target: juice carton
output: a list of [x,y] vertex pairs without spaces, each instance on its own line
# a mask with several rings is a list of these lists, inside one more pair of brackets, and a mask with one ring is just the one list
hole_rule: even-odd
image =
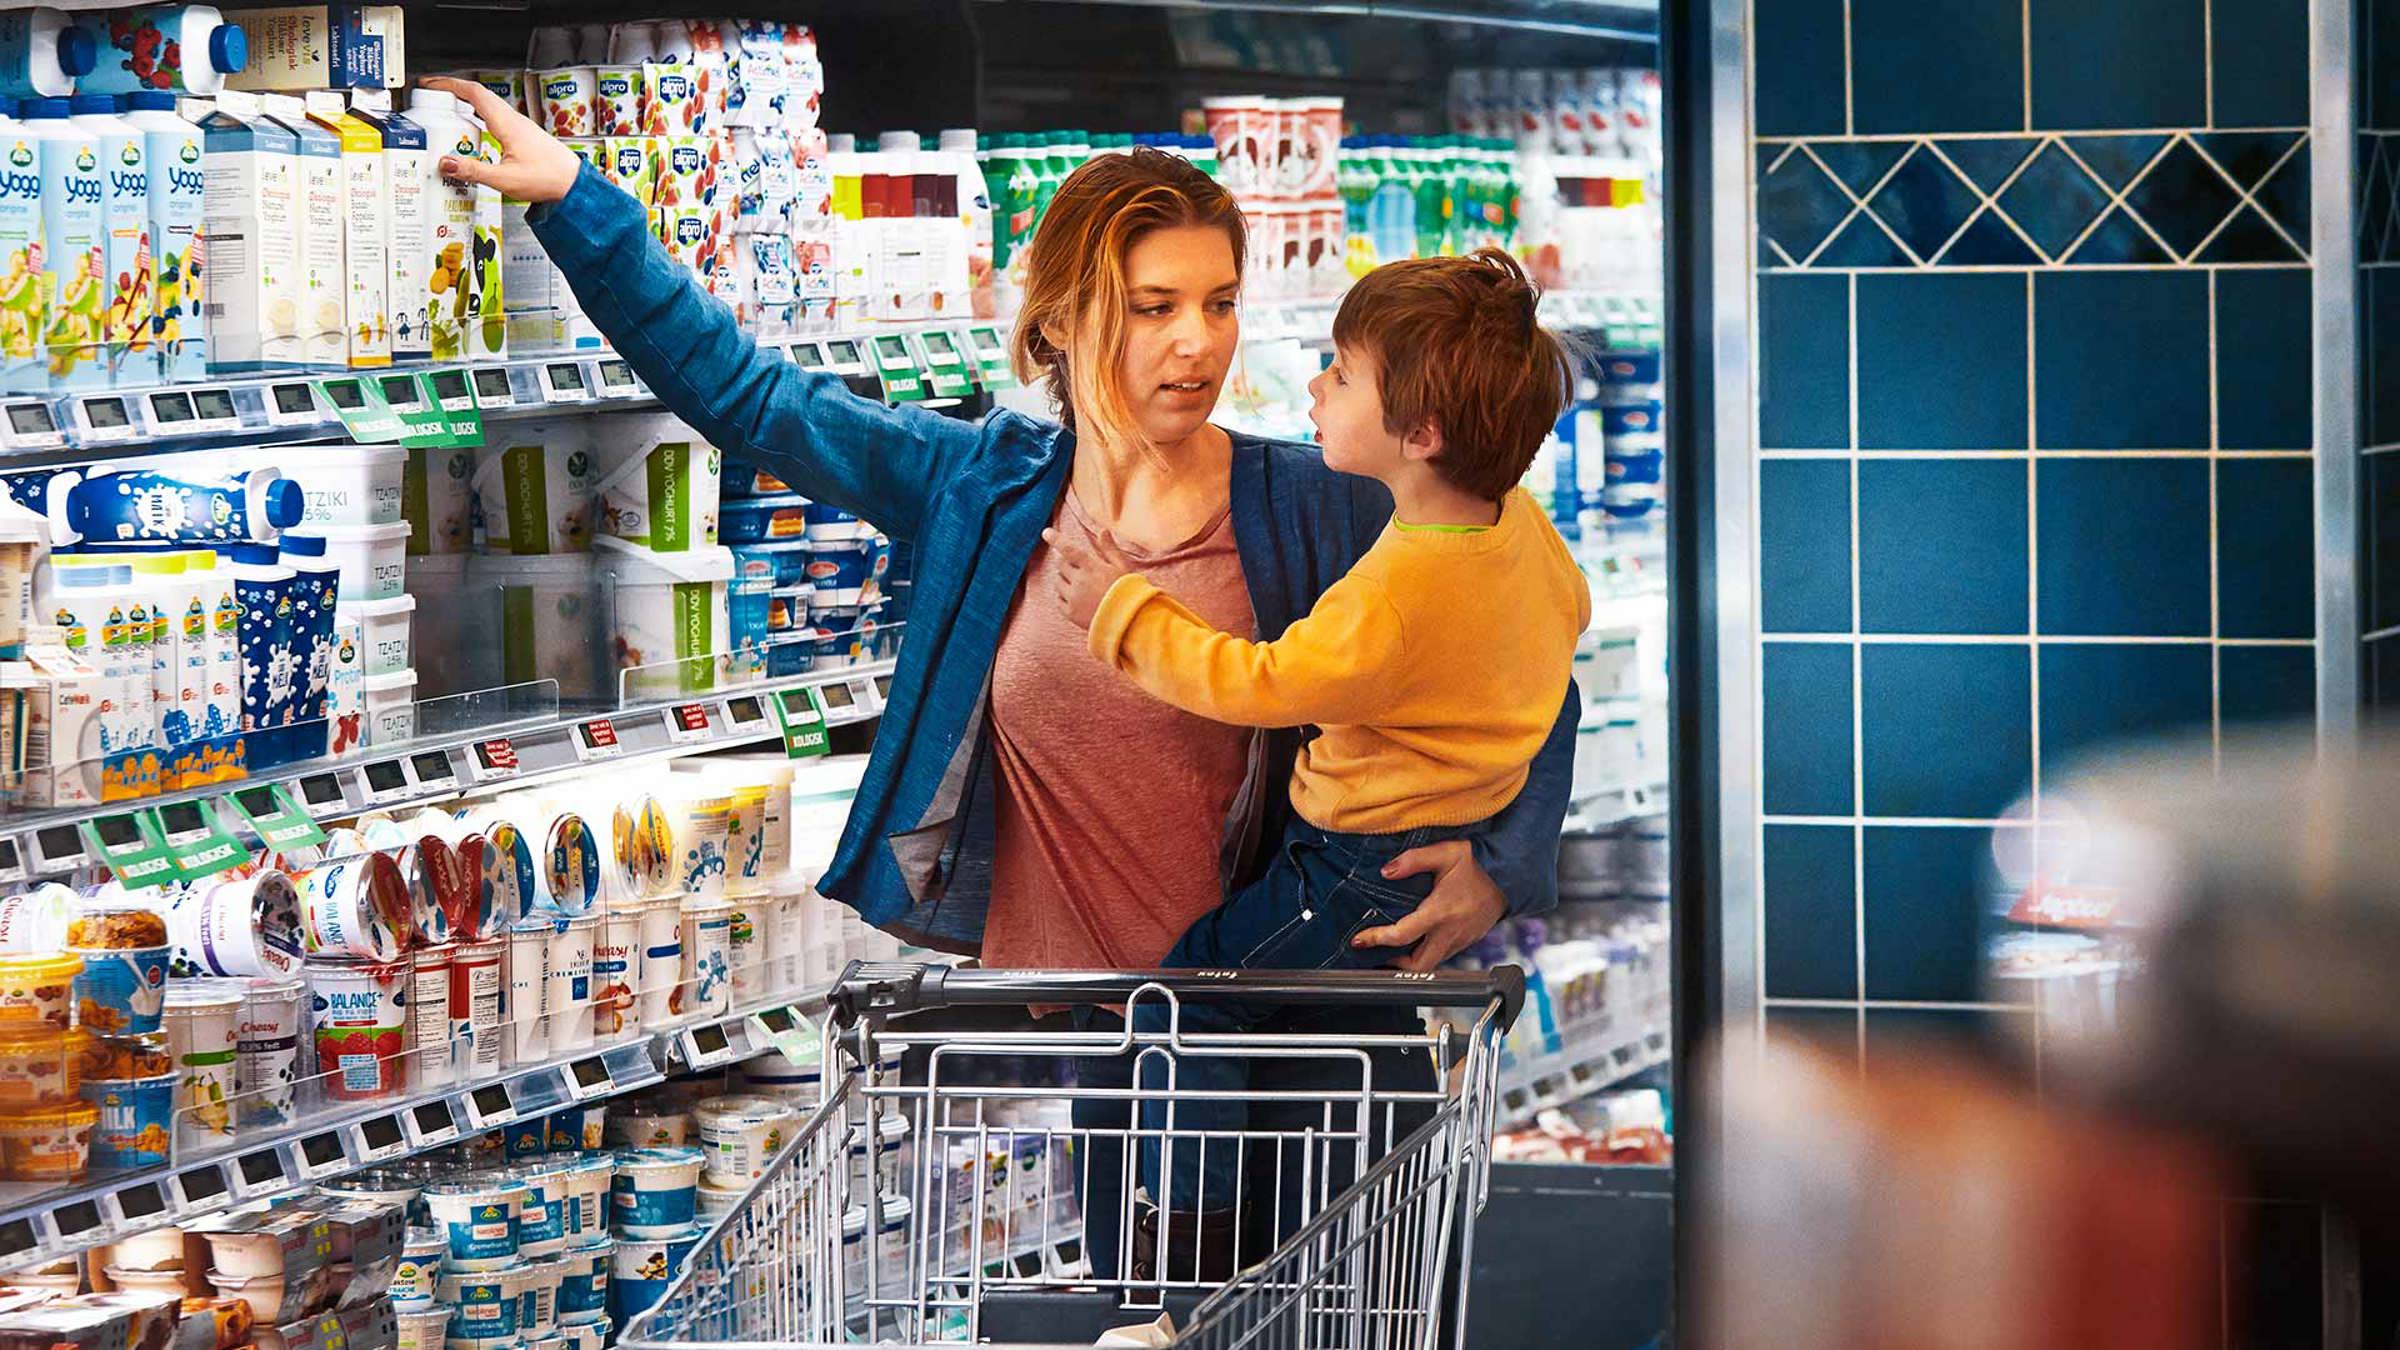
[[299,327],[303,362],[314,367],[339,368],[347,366],[349,329],[345,258],[345,216],[341,138],[309,120],[303,100],[289,94],[260,95],[266,114],[295,135],[298,149],[299,207],[295,219],[303,291]]
[[161,92],[130,94],[124,119],[142,132],[147,166],[147,222],[154,280],[147,342],[156,378],[168,382],[199,380],[206,375],[206,345],[202,318],[202,250],[200,228],[206,202],[202,129],[175,113],[175,96]]
[[41,202],[40,145],[22,125],[12,124],[0,134],[0,392],[32,393],[47,388],[43,341],[47,326],[47,275],[42,266],[45,251]]
[[419,362],[431,359],[431,296],[428,284],[434,261],[432,213],[440,186],[424,129],[411,119],[392,111],[389,94],[380,90],[363,90],[353,93],[351,115],[375,129],[380,136],[385,175],[384,230],[389,267],[387,292],[394,361]]
[[342,94],[331,91],[311,91],[305,99],[310,121],[336,136],[340,149],[344,259],[344,308],[347,318],[347,360],[352,368],[388,367],[394,359],[387,290],[390,282],[387,171],[380,130],[350,113]]
[[200,124],[204,136],[205,190],[202,232],[208,293],[205,315],[210,369],[220,373],[286,368],[300,362],[299,326],[303,298],[297,219],[300,208],[298,138],[282,125],[261,115],[256,95],[227,91]]
[[[479,188],[476,196],[474,253],[480,276],[477,322],[468,335],[470,356],[495,357],[506,355],[507,337],[505,283],[501,253],[505,227],[505,207],[497,189]],[[485,163],[497,164],[502,156],[498,141],[488,130],[479,128],[478,151]]]

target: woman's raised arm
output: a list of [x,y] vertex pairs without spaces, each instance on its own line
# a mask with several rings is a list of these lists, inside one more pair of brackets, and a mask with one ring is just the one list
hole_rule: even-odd
[[495,187],[507,196],[530,202],[533,230],[568,280],[586,314],[667,407],[719,449],[762,465],[804,495],[858,515],[898,538],[914,538],[932,494],[958,470],[978,442],[972,425],[918,408],[898,409],[852,394],[838,377],[804,370],[754,342],[728,311],[652,238],[646,212],[567,148],[480,84],[438,77],[424,82],[470,102],[501,146],[498,164],[443,159],[444,175]]

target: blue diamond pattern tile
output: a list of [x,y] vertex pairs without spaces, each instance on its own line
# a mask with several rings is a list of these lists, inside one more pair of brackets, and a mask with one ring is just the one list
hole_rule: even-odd
[[1803,261],[1836,229],[1853,208],[1838,186],[1804,153],[1793,153],[1760,182],[1758,208],[1760,232],[1780,246],[1796,262]]
[[1918,148],[1898,168],[1867,204],[1921,260],[1932,260],[1979,205],[1975,194],[1962,179],[1928,149]]
[[1937,261],[1948,266],[2037,266],[2043,261],[2008,225],[1996,209],[1986,208],[1973,219]]
[[2080,136],[2067,138],[2066,144],[2111,190],[2121,190],[2133,181],[2167,142],[2167,136],[2145,134],[2117,136]]
[[1906,141],[1828,141],[1811,143],[1810,148],[1831,172],[1860,197],[1866,196],[1912,147]]
[[2357,210],[2357,247],[2360,262],[2379,261],[2381,243],[2393,209],[2392,188],[2379,147],[2379,138],[2363,138],[2358,161],[2359,199]]
[[2202,263],[2296,263],[2305,261],[2254,207],[2244,203],[2220,232],[2199,251],[2193,260]]
[[1837,268],[1868,267],[1903,267],[1912,265],[1912,260],[1871,217],[1862,212],[1815,258],[1814,266]]
[[2310,151],[2305,147],[2276,170],[2255,194],[2256,199],[2286,232],[2305,249],[2311,242],[2310,215],[2311,190],[2310,179]]
[[2174,258],[2122,208],[2112,208],[2110,212],[2065,262],[2077,265],[2162,264],[2174,262]]
[[2229,215],[2240,198],[2224,176],[2186,140],[2177,140],[2127,194],[2127,202],[2179,257],[2188,257]]
[[2092,178],[2056,145],[2049,145],[2025,168],[1997,203],[2049,257],[2054,259],[2081,234],[2106,203],[2106,196]]
[[2211,132],[2197,134],[2194,139],[2204,153],[2218,165],[2242,189],[2254,188],[2300,139],[2299,133],[2281,132]]
[[1938,149],[1986,195],[1997,192],[2008,178],[2036,149],[2039,142],[2032,138],[2007,138],[2003,139],[1947,140],[1936,142]]

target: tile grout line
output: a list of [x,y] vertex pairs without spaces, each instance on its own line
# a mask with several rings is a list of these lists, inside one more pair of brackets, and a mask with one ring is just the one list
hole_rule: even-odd
[[[2207,468],[2208,490],[2208,514],[2210,645],[2210,708],[2212,771],[2221,771],[2223,746],[2220,572],[2221,566],[2218,467],[2213,457]],[[2221,420],[2221,384],[2219,376],[2218,275],[2212,270],[2207,273],[2207,372],[2209,435],[2212,454],[2222,451]]]
[[2021,120],[2024,132],[2032,132],[2032,109],[2031,74],[2032,64],[2030,30],[2030,0],[2020,0],[2020,38]]
[[1842,31],[1843,54],[1844,112],[1845,135],[1855,134],[1853,37],[1852,32],[1852,0],[1843,0]]
[[2038,494],[2039,436],[2036,274],[2029,271],[2026,278],[2026,396],[2027,400],[2026,523],[2028,608],[2027,619],[2030,709],[2029,724],[2029,752],[2030,792],[2034,815],[2039,816],[2042,782],[2040,754],[2041,705],[2040,660]]
[[[1850,499],[1848,553],[1851,614],[1849,657],[1851,669],[1851,766],[1852,808],[1862,822],[1865,816],[1863,738],[1863,593],[1860,561],[1863,525],[1860,503],[1860,402],[1858,298],[1859,280],[1853,276],[1848,283],[1849,310],[1847,366],[1850,421],[1850,454],[1848,466]],[[1863,1001],[1867,991],[1866,951],[1864,823],[1852,827],[1853,907],[1853,995]],[[1860,1055],[1864,1054],[1863,1007],[1859,1015]]]
[[[1908,160],[1905,153],[1863,193],[1853,192],[1849,185],[1833,172],[1813,150],[1804,144],[1800,150],[1852,204],[1852,209],[1810,252],[1802,267],[1818,257],[1862,215],[1879,229],[1905,257],[1915,261],[1917,255],[1880,217],[1866,208],[1866,202],[1884,187]],[[1924,269],[1922,263],[1915,266],[1900,270],[1913,272]]]
[[2093,235],[2110,214],[2120,212],[2155,243],[2167,257],[2188,265],[2188,260],[2166,243],[2140,214],[2125,204],[2127,197],[2159,166],[2175,147],[2181,131],[2170,131],[2161,145],[2141,167],[2130,175],[2122,189],[2111,188],[2106,179],[2092,168],[2063,137],[2054,139],[2056,147],[2108,197],[2108,202],[2060,254],[2062,258],[2070,255]]
[[[2193,148],[2207,166],[2236,193],[2237,200],[2233,208],[2190,251],[2194,260],[2239,218],[2245,205],[2253,212],[2281,239],[2299,255],[2299,266],[2313,266],[2310,249],[2300,245],[2267,210],[2258,203],[2254,195],[2255,189],[2244,189],[2228,168],[2219,163],[2194,141]],[[2261,187],[2304,149],[2309,146],[2309,139],[2305,135],[2292,144],[2258,180]],[[2195,265],[2212,269],[2228,264],[2207,263]]]
[[2204,128],[2215,130],[2215,104],[2213,10],[2214,0],[2202,0],[2204,103]]
[[[1780,643],[1830,645],[1857,641],[1870,646],[1944,645],[2143,646],[2223,647],[2237,649],[2292,649],[2312,647],[2314,638],[2230,638],[2195,635],[1908,633],[1775,632],[1762,634],[1762,639]],[[2400,634],[2400,629],[2386,630],[2384,636]]]

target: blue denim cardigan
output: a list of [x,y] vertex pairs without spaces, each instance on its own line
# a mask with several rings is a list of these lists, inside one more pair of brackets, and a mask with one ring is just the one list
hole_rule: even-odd
[[[927,946],[972,953],[980,942],[990,889],[994,792],[984,723],[989,676],[1008,609],[1067,482],[1075,438],[1061,426],[998,409],[977,424],[855,396],[834,376],[810,373],[756,344],[651,237],[645,212],[587,165],[565,199],[529,213],[536,234],[565,274],[587,314],[664,402],[718,448],[761,464],[808,497],[842,507],[915,546],[915,589],[905,637],[875,745],[834,858],[817,885],[873,923]],[[1313,449],[1234,434],[1230,488],[1235,542],[1261,637],[1277,636],[1370,547],[1391,513],[1390,497],[1375,481],[1330,471]],[[1475,838],[1477,859],[1521,915],[1555,905],[1557,841],[1569,793],[1578,694],[1573,687],[1520,796]],[[1226,823],[1221,879],[1230,886],[1249,880],[1289,811],[1288,778],[1305,731],[1280,729],[1254,736],[1246,780]],[[1140,771],[1139,747],[1129,748],[1127,770]]]

